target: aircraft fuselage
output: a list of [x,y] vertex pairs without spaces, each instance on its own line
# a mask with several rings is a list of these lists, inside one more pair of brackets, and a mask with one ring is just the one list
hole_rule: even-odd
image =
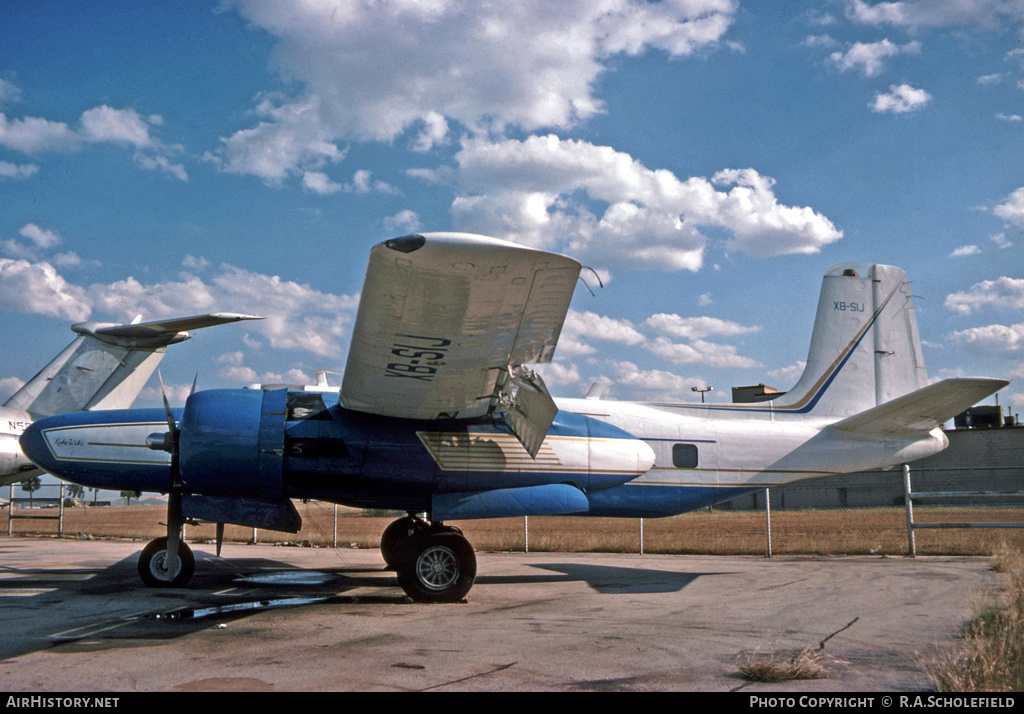
[[704,507],[754,491],[803,479],[889,467],[938,453],[949,444],[941,429],[907,439],[854,436],[830,428],[836,418],[819,418],[772,407],[771,402],[754,405],[655,404],[578,399],[557,401],[560,408],[596,418],[642,438],[655,452],[655,463],[649,471],[620,486],[589,495],[590,515],[646,517],[668,516]]
[[33,421],[33,417],[27,412],[9,407],[0,407],[0,486],[6,485],[20,481],[43,472],[24,455],[19,444],[19,437]]
[[[495,491],[526,496],[516,507],[528,514],[559,510],[547,500],[564,496],[555,486],[571,485],[586,499],[568,510],[591,515],[656,517],[676,514],[732,498],[750,491],[805,478],[890,466],[941,451],[948,444],[940,429],[914,440],[864,438],[833,431],[828,420],[787,413],[764,405],[664,405],[592,400],[559,400],[560,411],[536,458],[532,459],[500,420],[426,421],[380,417],[326,405],[323,393],[280,390],[213,390],[194,394],[186,410],[174,412],[181,434],[179,453],[182,486],[192,498],[245,499],[254,504],[274,504],[293,498],[321,499],[360,507],[379,507],[470,518],[518,514],[505,503],[465,504],[472,495]],[[169,488],[171,454],[161,448],[168,423],[162,409],[87,412],[53,417],[28,430],[22,444],[35,461],[59,477],[93,488],[166,492]]]

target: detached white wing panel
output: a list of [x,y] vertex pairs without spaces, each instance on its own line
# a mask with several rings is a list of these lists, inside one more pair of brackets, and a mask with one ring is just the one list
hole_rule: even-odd
[[426,419],[476,417],[487,413],[510,366],[550,361],[567,311],[581,266],[573,259],[488,237],[454,233],[432,233],[393,239],[372,248],[339,399],[343,407],[388,416]]

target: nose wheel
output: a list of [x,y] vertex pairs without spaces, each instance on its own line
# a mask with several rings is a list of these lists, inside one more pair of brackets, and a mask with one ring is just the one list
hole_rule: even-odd
[[167,537],[161,537],[150,542],[140,554],[138,562],[138,571],[141,578],[148,587],[183,587],[190,581],[195,569],[195,563],[194,556],[189,546],[182,541],[178,540],[177,557],[173,559],[168,558]]

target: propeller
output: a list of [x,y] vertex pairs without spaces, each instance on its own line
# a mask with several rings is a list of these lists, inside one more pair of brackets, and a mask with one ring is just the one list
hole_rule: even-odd
[[[147,445],[150,449],[166,451],[171,454],[171,465],[168,494],[167,543],[167,556],[168,570],[172,572],[177,560],[177,549],[184,521],[182,510],[182,489],[179,458],[180,432],[168,400],[166,388],[162,379],[162,374],[157,370],[161,388],[161,394],[168,425],[168,432],[161,434],[151,434],[147,439]],[[220,556],[223,543],[224,523],[218,521],[216,533],[216,555]],[[198,379],[197,372],[190,389],[189,398],[195,393]]]

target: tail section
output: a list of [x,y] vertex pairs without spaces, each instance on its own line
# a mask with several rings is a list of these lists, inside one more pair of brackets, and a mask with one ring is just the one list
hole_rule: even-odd
[[116,409],[129,407],[148,380],[166,351],[165,346],[190,339],[187,330],[260,317],[230,313],[217,313],[198,316],[123,325],[91,322],[74,324],[71,329],[79,335],[74,341],[8,400],[4,406],[22,410],[36,417],[49,416],[66,412],[93,409]]
[[772,402],[773,407],[822,416],[849,417],[925,387],[927,378],[909,283],[903,269],[877,264],[850,263],[835,266],[825,273],[805,371],[793,389]]

